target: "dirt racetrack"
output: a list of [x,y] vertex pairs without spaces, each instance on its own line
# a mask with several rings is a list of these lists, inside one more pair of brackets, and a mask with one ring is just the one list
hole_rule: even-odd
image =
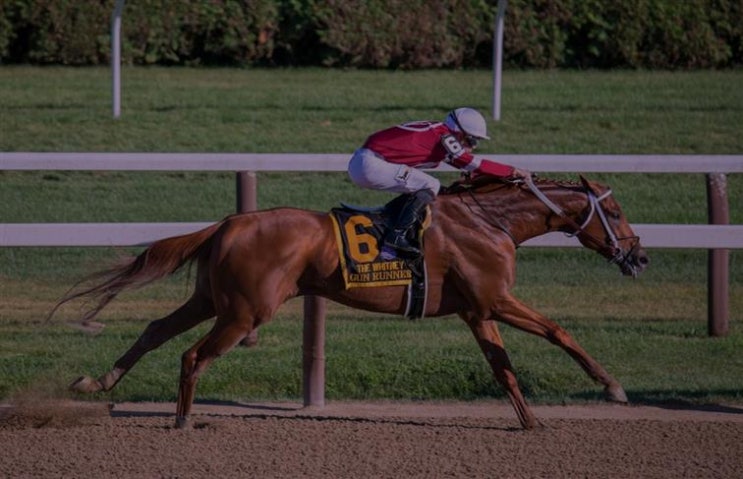
[[288,478],[311,477],[336,478],[474,477],[613,478],[743,478],[743,407],[718,407],[702,409],[602,405],[534,407],[543,427],[533,431],[521,431],[510,405],[499,402],[448,403],[330,403],[321,409],[305,409],[294,403],[247,404],[196,404],[193,430],[174,429],[173,404],[133,403],[115,404],[45,400],[0,407],[0,477],[131,477]]

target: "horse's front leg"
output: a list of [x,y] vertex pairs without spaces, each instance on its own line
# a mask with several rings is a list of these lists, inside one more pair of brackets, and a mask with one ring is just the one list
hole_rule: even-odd
[[519,329],[544,338],[562,348],[578,363],[591,378],[604,386],[604,392],[608,400],[623,403],[629,402],[625,393],[620,383],[615,379],[575,341],[573,337],[556,323],[529,308],[512,296],[500,297],[496,305],[495,318],[503,322]]
[[147,353],[155,349],[174,337],[196,326],[214,315],[214,310],[211,300],[202,296],[194,295],[178,309],[166,317],[151,322],[133,345],[114,363],[114,368],[96,379],[89,376],[81,376],[69,386],[72,391],[83,393],[93,393],[111,390],[126,373]]
[[524,429],[533,429],[537,424],[536,418],[527,404],[519,386],[509,358],[505,349],[504,344],[496,323],[492,320],[483,320],[463,314],[459,315],[468,325],[472,331],[492,370],[496,380],[506,391],[510,401],[516,412],[521,425]]

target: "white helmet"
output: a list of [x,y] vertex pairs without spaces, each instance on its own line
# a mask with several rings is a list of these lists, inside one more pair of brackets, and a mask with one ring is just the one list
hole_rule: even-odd
[[462,131],[467,135],[479,139],[490,139],[487,135],[487,126],[484,118],[476,109],[465,107],[452,110],[447,116],[444,123],[451,129],[457,131]]

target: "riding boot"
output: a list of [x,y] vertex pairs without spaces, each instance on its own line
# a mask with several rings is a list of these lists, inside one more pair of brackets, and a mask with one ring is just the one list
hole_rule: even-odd
[[414,227],[418,218],[427,205],[435,199],[435,195],[429,190],[421,190],[411,195],[401,209],[397,217],[394,225],[387,232],[383,240],[383,245],[381,253],[382,259],[389,260],[399,257],[407,258],[416,256],[420,254],[420,250],[408,242],[407,235],[410,229]]

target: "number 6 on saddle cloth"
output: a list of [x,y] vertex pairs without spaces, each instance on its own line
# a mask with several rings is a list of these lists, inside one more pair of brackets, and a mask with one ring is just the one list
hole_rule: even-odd
[[[423,254],[407,258],[383,259],[380,254],[382,242],[388,228],[394,226],[394,221],[407,199],[407,195],[400,195],[382,207],[368,208],[347,205],[342,203],[340,208],[331,208],[331,213],[344,281],[346,289],[357,287],[372,287],[401,285],[407,287],[407,303],[404,316],[410,319],[422,318],[426,299],[426,270]],[[422,215],[417,219],[415,227],[410,229],[407,240],[423,252],[423,233],[430,224],[430,208],[427,207]]]

